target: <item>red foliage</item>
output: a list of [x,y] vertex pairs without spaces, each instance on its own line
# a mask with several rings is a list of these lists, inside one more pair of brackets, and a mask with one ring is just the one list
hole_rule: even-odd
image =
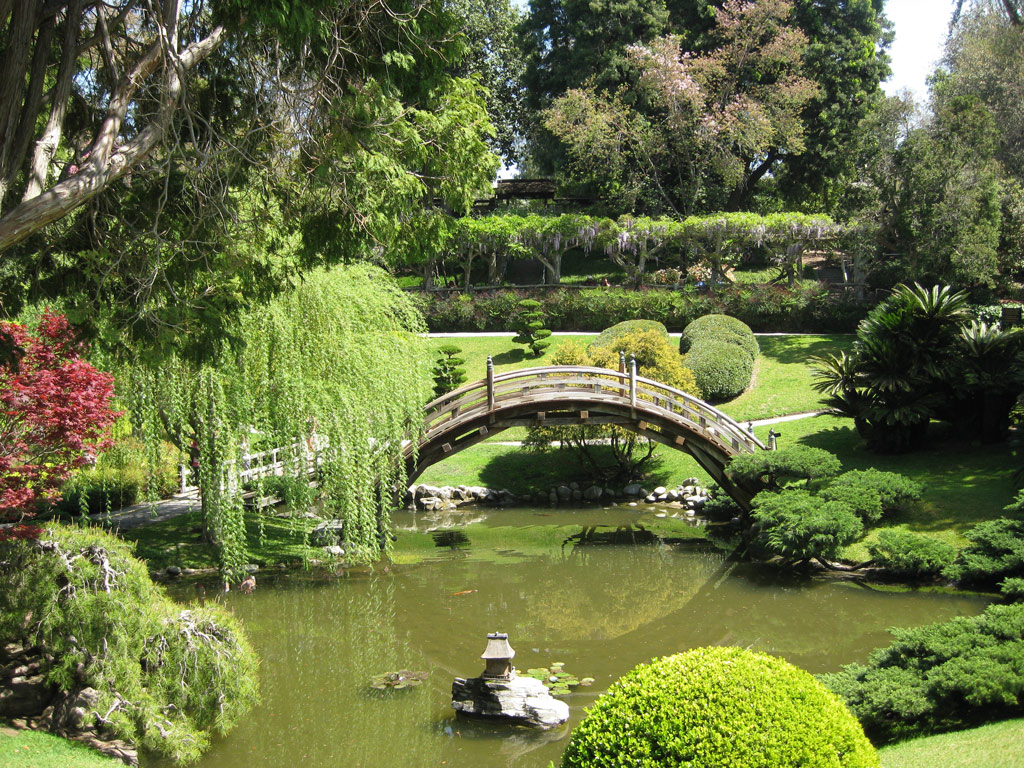
[[109,446],[109,428],[121,414],[112,409],[113,377],[100,371],[78,356],[84,351],[64,316],[46,311],[41,319],[34,335],[23,325],[0,321],[0,336],[13,351],[0,360],[0,521],[17,521],[33,515],[40,502],[58,501],[60,487],[74,469],[93,462],[96,451]]

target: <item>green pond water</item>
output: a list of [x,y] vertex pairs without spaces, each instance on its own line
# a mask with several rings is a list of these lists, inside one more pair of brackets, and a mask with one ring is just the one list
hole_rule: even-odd
[[[217,739],[198,765],[207,768],[268,766],[402,768],[424,766],[541,768],[559,760],[570,730],[600,693],[639,662],[702,645],[736,645],[776,654],[812,672],[832,671],[889,642],[888,627],[917,625],[980,612],[986,603],[980,597],[931,591],[907,591],[787,576],[762,566],[729,563],[687,521],[623,508],[567,512],[532,509],[461,512],[446,520],[396,512],[397,540],[394,565],[337,577],[314,573],[277,578],[260,574],[258,589],[251,595],[231,593],[223,598],[245,625],[260,655],[263,703],[227,737]],[[577,688],[566,699],[573,715],[565,727],[545,732],[456,718],[450,707],[451,678],[480,674],[487,632],[507,631],[519,671],[560,662],[575,676],[596,678],[593,686]],[[430,674],[419,687],[381,692],[369,688],[370,677],[404,668]]]

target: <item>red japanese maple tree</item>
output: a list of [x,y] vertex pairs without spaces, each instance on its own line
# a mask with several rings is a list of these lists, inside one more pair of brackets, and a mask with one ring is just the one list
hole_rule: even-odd
[[[120,414],[111,407],[113,377],[100,371],[80,357],[85,349],[63,314],[51,314],[47,309],[34,332],[18,323],[0,322],[0,342],[5,354],[0,359],[0,522],[21,522],[33,516],[40,504],[59,500],[61,485],[73,470],[93,461],[96,451],[109,446],[109,429]],[[7,529],[4,539],[28,533],[23,529]]]

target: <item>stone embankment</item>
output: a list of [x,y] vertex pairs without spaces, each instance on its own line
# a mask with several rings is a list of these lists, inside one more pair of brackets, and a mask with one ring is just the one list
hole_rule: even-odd
[[627,503],[631,506],[642,504],[672,504],[696,513],[702,509],[708,498],[708,490],[700,485],[697,478],[688,478],[681,484],[671,488],[659,486],[650,491],[636,482],[619,489],[593,483],[583,484],[575,482],[556,486],[546,490],[518,497],[506,490],[498,490],[475,486],[437,486],[418,484],[410,486],[405,497],[405,503],[408,508],[424,511],[439,511],[470,503],[500,506],[519,504],[558,505],[569,506],[587,504]]

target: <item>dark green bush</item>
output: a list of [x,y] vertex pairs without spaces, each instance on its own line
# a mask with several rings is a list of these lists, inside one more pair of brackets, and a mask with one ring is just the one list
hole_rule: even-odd
[[1006,578],[1000,585],[1000,594],[1011,601],[1024,601],[1024,578]]
[[561,762],[562,768],[669,768],[676,766],[694,768],[779,768],[794,767],[865,768],[879,765],[878,755],[844,705],[806,672],[781,659],[734,647],[700,648],[640,665],[618,681],[590,708],[584,720],[574,730]]
[[62,489],[62,499],[56,504],[59,510],[67,514],[99,514],[134,504],[141,496],[145,478],[140,467],[129,470],[97,469],[83,471],[74,476]]
[[447,343],[440,346],[437,350],[437,357],[432,372],[434,383],[434,394],[435,398],[460,387],[466,380],[466,370],[463,366],[465,359],[460,356],[462,349],[454,343]]
[[667,341],[670,336],[664,324],[658,321],[642,320],[629,320],[618,323],[602,331],[590,344],[590,351],[611,346],[621,337],[638,332],[655,331],[664,336]]
[[86,725],[96,725],[100,714],[119,737],[179,762],[194,760],[205,749],[214,733],[226,733],[258,700],[256,675],[258,659],[232,614],[217,605],[183,607],[170,600],[150,579],[144,564],[131,555],[131,545],[95,528],[48,525],[37,540],[0,541],[0,637],[29,646],[43,646],[47,650],[42,671],[47,681],[69,692],[91,686],[100,694],[95,709],[86,715]]
[[165,443],[149,446],[134,438],[120,439],[108,450],[100,455],[95,466],[78,470],[62,489],[62,499],[57,504],[57,509],[68,514],[97,514],[133,504],[144,498],[164,498],[177,491],[179,484],[179,453],[171,443]]
[[966,533],[965,537],[971,541],[971,545],[961,550],[956,561],[947,572],[950,577],[965,582],[986,585],[994,585],[1003,579],[1024,576],[1024,520],[1000,518],[978,524]]
[[837,457],[825,450],[804,445],[791,445],[774,451],[760,451],[750,454],[744,454],[733,457],[727,468],[728,474],[736,481],[751,487],[759,486],[769,490],[779,489],[789,484],[800,481],[807,482],[831,478],[839,474],[842,466]]
[[739,345],[755,360],[760,352],[757,340],[750,328],[737,318],[722,314],[708,314],[696,319],[686,326],[681,335],[680,342],[680,354],[686,354],[696,345],[708,341],[722,341]]
[[934,578],[951,565],[956,555],[956,551],[951,545],[928,536],[897,529],[887,529],[879,532],[877,541],[868,545],[869,554],[879,565],[901,576],[915,578]]
[[842,549],[863,534],[863,522],[846,504],[835,501],[825,501],[802,489],[790,489],[779,492],[763,491],[754,497],[751,516],[755,524],[753,528],[753,542],[767,554],[780,557],[789,562],[800,562],[813,559],[833,560],[838,558]]
[[[845,473],[834,479],[821,494],[827,498],[839,499],[851,504],[867,522],[877,521],[882,515],[902,508],[910,502],[920,500],[922,490],[919,484],[900,474],[870,468],[865,470],[853,470]],[[860,503],[854,503],[854,499],[861,498]]]
[[744,391],[750,382],[753,370],[753,361],[744,349],[735,344],[718,341],[707,341],[696,346],[684,357],[684,364],[692,370],[698,385],[705,399],[713,402],[732,398]]
[[840,672],[821,676],[822,682],[844,699],[875,743],[888,742],[919,735],[960,729],[992,721],[1022,716],[1024,708],[1024,603],[989,606],[981,616],[956,618],[949,621],[918,628],[893,630],[895,640],[889,647],[871,652],[866,665],[855,664],[844,667]]

